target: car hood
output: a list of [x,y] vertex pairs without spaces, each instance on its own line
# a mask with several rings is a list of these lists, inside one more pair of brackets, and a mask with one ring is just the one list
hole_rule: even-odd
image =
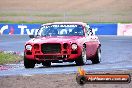
[[58,36],[56,37],[41,37],[32,39],[27,42],[28,43],[32,43],[30,44],[37,43],[41,43],[39,44],[46,43],[75,43],[82,42],[84,38],[83,36]]

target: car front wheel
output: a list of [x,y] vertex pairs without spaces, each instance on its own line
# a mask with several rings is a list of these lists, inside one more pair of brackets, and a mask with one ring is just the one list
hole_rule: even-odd
[[34,68],[35,66],[35,61],[31,60],[28,59],[24,57],[24,64],[25,68]]
[[81,65],[85,65],[87,61],[86,53],[86,49],[87,48],[83,47],[83,50],[80,56],[79,55],[79,59],[78,57],[75,62],[76,62],[76,65],[80,66]]

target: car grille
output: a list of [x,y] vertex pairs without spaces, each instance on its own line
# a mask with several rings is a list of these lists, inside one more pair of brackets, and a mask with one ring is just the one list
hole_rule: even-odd
[[61,51],[61,44],[57,43],[45,43],[41,45],[41,49],[42,53],[46,54],[51,53],[60,53]]
[[40,55],[36,55],[36,58],[38,58],[42,60],[45,59],[45,60],[48,59],[54,59],[59,58],[59,56],[53,55],[44,55],[46,56]]

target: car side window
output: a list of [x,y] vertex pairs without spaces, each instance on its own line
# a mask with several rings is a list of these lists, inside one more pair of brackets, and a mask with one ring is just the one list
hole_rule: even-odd
[[93,35],[92,28],[89,27],[91,26],[87,25],[86,28],[87,32],[86,33],[88,36],[92,36]]
[[93,36],[91,35],[93,35],[92,28],[89,28],[89,35]]

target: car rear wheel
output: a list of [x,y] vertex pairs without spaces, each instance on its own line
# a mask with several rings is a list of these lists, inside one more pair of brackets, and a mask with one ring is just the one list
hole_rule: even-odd
[[51,62],[47,61],[43,62],[42,61],[42,65],[48,67],[52,66],[51,65]]
[[97,64],[101,62],[101,51],[100,46],[97,50],[95,57],[91,60],[92,62],[92,64]]
[[28,59],[24,57],[24,64],[25,68],[34,68],[35,66],[35,61],[31,60],[28,60]]
[[85,65],[87,61],[86,52],[86,48],[84,46],[82,53],[79,57],[80,58],[77,58],[75,62],[76,62],[76,65],[80,66],[81,65]]

